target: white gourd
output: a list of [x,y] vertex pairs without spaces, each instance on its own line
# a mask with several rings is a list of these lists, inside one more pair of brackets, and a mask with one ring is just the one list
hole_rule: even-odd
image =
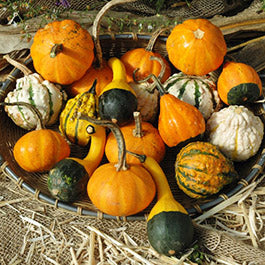
[[145,121],[152,122],[156,119],[158,112],[159,93],[157,89],[151,89],[152,85],[151,83],[147,82],[137,84],[133,82],[129,82],[130,86],[132,87],[136,94],[137,100],[137,109],[141,114],[142,120]]
[[[32,73],[34,74],[26,75],[21,78],[17,79],[16,88],[8,93],[5,99],[5,102],[13,103],[18,102],[24,102],[29,103],[36,107],[41,113],[44,125],[51,125],[56,122],[63,103],[65,99],[65,95],[60,91],[60,86],[43,79],[38,73]],[[23,106],[5,106],[5,110],[10,118],[14,121],[15,124],[25,129],[30,130],[36,128],[37,123],[37,119],[30,109]]]
[[233,161],[242,161],[246,160],[256,154],[261,144],[263,138],[264,130],[264,126],[262,121],[259,117],[254,115],[249,109],[243,106],[231,105],[228,107],[224,108],[217,112],[214,112],[208,120],[207,123],[207,130],[209,134],[209,142],[219,147],[222,152]]
[[171,94],[184,101],[198,108],[203,115],[206,120],[208,119],[213,112],[219,110],[221,102],[217,92],[215,83],[209,78],[205,76],[192,76],[186,75],[181,72],[172,75],[165,81],[164,86],[167,91]]

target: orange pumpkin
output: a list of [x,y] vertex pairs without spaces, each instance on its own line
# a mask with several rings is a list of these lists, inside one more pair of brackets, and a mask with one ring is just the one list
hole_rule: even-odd
[[206,19],[189,19],[180,24],[176,25],[170,33],[166,42],[166,47],[170,62],[179,70],[188,75],[204,75],[217,69],[222,63],[227,50],[227,46],[222,33],[219,28]]
[[262,92],[262,83],[260,78],[258,74],[254,68],[249,65],[242,63],[235,62],[229,61],[231,62],[226,62],[221,73],[218,78],[217,85],[218,94],[223,102],[229,105],[232,104],[239,105],[244,104],[249,102],[253,102],[261,96]]
[[82,77],[92,64],[94,57],[94,44],[90,33],[76,22],[72,20],[67,19],[62,21],[56,21],[49,23],[43,28],[39,29],[36,33],[30,51],[35,70],[45,79],[55,83],[64,84],[62,85],[70,84]]
[[[41,115],[35,107],[28,103],[24,103],[20,102],[19,105],[22,105],[31,109],[38,118],[39,123],[36,130],[27,133],[22,136],[14,145],[13,154],[16,161],[20,167],[29,172],[42,172],[50,170],[56,163],[70,155],[70,147],[64,137],[57,132],[49,129],[45,129],[42,123],[41,119]],[[7,105],[15,105],[18,103],[1,103]]]
[[[150,123],[141,121],[140,112],[134,112],[134,116],[135,122],[131,123],[120,128],[125,140],[126,146],[129,151],[140,154],[148,156],[154,158],[157,162],[161,162],[165,155],[165,145],[157,129]],[[105,152],[107,159],[111,162],[118,162],[118,148],[116,140],[114,135],[111,132],[108,136],[105,148]],[[140,164],[140,160],[133,156],[127,156],[126,160],[129,164],[133,163]]]
[[127,77],[127,82],[134,82],[133,75],[134,70],[138,68],[137,75],[137,79],[142,79],[146,77],[151,73],[158,76],[161,71],[161,65],[156,61],[149,60],[151,56],[160,57],[164,62],[165,66],[165,72],[161,80],[162,84],[171,74],[171,69],[169,64],[167,60],[159,53],[152,50],[156,41],[161,32],[166,29],[158,29],[152,36],[146,48],[138,48],[127,51],[124,55],[120,58],[124,65],[126,69]]
[[87,92],[91,87],[95,79],[97,80],[96,90],[96,94],[99,95],[106,86],[112,81],[113,75],[111,68],[107,65],[106,61],[103,61],[101,66],[97,67],[95,65],[89,68],[88,70],[82,78],[78,80],[73,83],[66,89],[67,93],[70,97],[73,97],[80,93]]
[[98,209],[104,213],[115,216],[126,216],[135,214],[145,209],[152,201],[156,192],[156,187],[151,175],[143,166],[135,164],[127,165],[125,157],[126,151],[125,142],[122,133],[117,125],[109,121],[97,121],[98,125],[110,127],[118,142],[119,150],[119,160],[117,164],[111,163],[103,164],[96,169],[89,180],[87,186],[88,195],[92,202]]

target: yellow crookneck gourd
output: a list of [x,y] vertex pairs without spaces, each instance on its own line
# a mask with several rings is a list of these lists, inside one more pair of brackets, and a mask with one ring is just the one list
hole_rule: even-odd
[[122,62],[116,57],[109,58],[108,64],[111,68],[113,72],[113,78],[112,82],[107,85],[103,90],[99,96],[99,114],[102,119],[109,120],[115,122],[119,125],[123,125],[129,122],[133,119],[133,112],[137,110],[137,101],[136,94],[129,84],[127,82],[126,75],[126,71],[124,66]]
[[193,242],[194,230],[191,218],[185,208],[180,203],[175,200],[165,175],[162,169],[155,159],[144,155],[140,155],[130,152],[127,153],[134,155],[141,161],[143,165],[151,174],[156,184],[157,192],[157,201],[151,210],[147,220],[147,232],[149,241],[152,246],[158,253],[170,256],[180,255],[186,248],[190,247]]

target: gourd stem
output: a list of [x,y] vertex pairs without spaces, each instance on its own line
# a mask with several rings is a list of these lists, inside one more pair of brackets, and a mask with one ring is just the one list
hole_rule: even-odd
[[54,45],[51,50],[50,55],[51,58],[55,58],[57,55],[59,53],[63,51],[63,44],[54,44]]
[[88,121],[97,125],[98,125],[109,128],[111,130],[114,135],[118,145],[118,162],[115,166],[117,170],[118,171],[123,170],[127,170],[128,168],[128,166],[126,162],[126,150],[125,141],[122,133],[118,125],[108,120],[99,120],[91,118],[85,115],[82,115],[82,113],[79,119]]
[[22,71],[25,76],[27,76],[33,73],[32,72],[32,71],[25,66],[24,64],[20,63],[17,61],[13,59],[7,54],[3,56],[4,59],[12,65],[17,68],[21,71]]
[[92,30],[92,36],[94,41],[96,52],[96,58],[100,67],[102,67],[103,60],[102,49],[100,43],[99,36],[98,38],[99,32],[99,30],[100,22],[105,13],[112,7],[115,5],[120,4],[131,2],[135,2],[137,0],[113,0],[109,2],[97,13],[97,14],[93,23]]
[[[145,155],[138,154],[127,150],[126,152],[131,155],[132,155],[138,159],[151,174],[156,184],[157,188],[157,200],[161,199],[162,197],[166,196],[169,198],[174,198],[167,180],[167,178],[162,169],[156,160],[155,161],[152,157],[148,157]],[[148,162],[146,161],[149,160]]]
[[169,29],[169,27],[164,27],[166,28],[158,28],[152,35],[148,43],[146,48],[144,49],[147,51],[151,51],[149,52],[153,51],[154,46],[157,39],[161,33]]
[[140,138],[144,136],[144,134],[142,128],[142,122],[141,113],[139,112],[134,112],[133,114],[135,122],[135,129],[133,131],[133,135],[134,137],[138,137]]
[[0,105],[3,106],[23,106],[29,108],[36,117],[37,115],[37,121],[36,130],[42,129],[46,129],[45,128],[44,124],[42,120],[42,116],[38,109],[29,103],[23,102],[12,102],[14,103],[8,102],[1,102]]
[[[153,79],[154,83],[154,87],[157,86],[159,91],[161,95],[168,93],[165,89],[160,80],[161,80],[164,75],[165,71],[165,64],[161,58],[153,56],[150,56],[150,60],[154,60],[158,61],[161,65],[161,70],[157,78],[153,73],[152,75],[152,73],[145,78],[141,80],[137,80],[136,77],[136,73],[139,69],[140,68],[136,68],[133,73],[133,79],[135,83],[142,83],[147,82],[150,78]],[[149,89],[152,91],[153,87],[152,89]]]

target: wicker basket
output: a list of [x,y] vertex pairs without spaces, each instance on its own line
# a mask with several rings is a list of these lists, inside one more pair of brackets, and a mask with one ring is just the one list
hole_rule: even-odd
[[[26,131],[15,125],[2,108],[0,111],[0,135],[1,139],[0,148],[0,164],[5,172],[16,182],[18,186],[33,194],[36,199],[43,203],[47,203],[63,210],[79,215],[113,219],[120,218],[101,213],[97,210],[89,200],[86,194],[79,200],[73,203],[65,203],[52,198],[47,187],[47,180],[48,174],[30,173],[22,170],[14,160],[12,151],[15,143]],[[265,163],[264,139],[258,153],[253,157],[243,163],[235,163],[235,167],[241,177],[238,181],[226,187],[219,193],[213,196],[203,200],[199,200],[191,199],[178,189],[174,174],[174,163],[178,150],[173,148],[167,150],[166,156],[161,165],[167,175],[170,186],[175,197],[188,211],[191,216],[195,216],[209,209],[232,196],[258,177],[262,171]],[[151,36],[147,35],[129,33],[127,34],[106,34],[100,36],[100,42],[104,58],[107,59],[114,56],[119,57],[127,51],[134,48],[146,46]],[[19,69],[14,68],[3,83],[0,92],[0,101],[3,101],[7,93],[14,88],[15,80],[22,75]],[[166,40],[166,36],[161,36],[157,39],[154,50],[165,56],[167,55],[165,44]],[[154,204],[154,201],[149,207],[142,212],[136,215],[126,217],[126,220],[144,220]],[[86,153],[86,149],[73,145],[71,147],[71,156],[76,156],[81,157]],[[265,104],[256,104],[251,107],[256,114],[261,116],[264,122],[263,116],[265,108]],[[31,59],[28,59],[25,63],[31,65]],[[102,164],[106,162],[106,158],[103,158]]]

